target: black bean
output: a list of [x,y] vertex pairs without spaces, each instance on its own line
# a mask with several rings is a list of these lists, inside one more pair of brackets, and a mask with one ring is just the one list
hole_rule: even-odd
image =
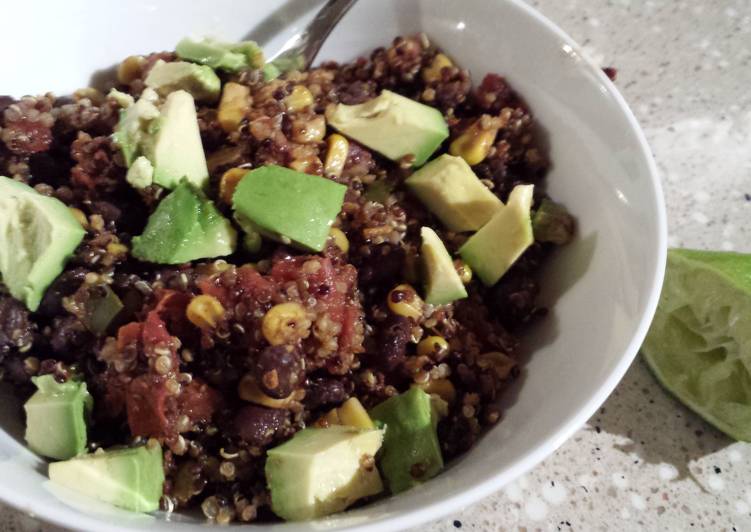
[[120,219],[122,212],[120,208],[109,202],[105,201],[96,201],[92,203],[92,212],[96,214],[100,214],[106,223],[115,223]]
[[253,446],[263,447],[271,443],[279,432],[283,429],[288,420],[288,411],[279,409],[274,409],[253,405],[249,405],[240,409],[237,413],[234,420],[235,429],[242,440]]
[[69,316],[57,317],[53,320],[51,331],[51,335],[49,339],[50,346],[55,353],[62,356],[74,356],[82,353],[82,348],[90,342],[93,338],[80,321],[75,316],[67,315]]
[[305,377],[301,354],[296,348],[289,346],[269,346],[262,351],[256,359],[253,370],[258,384],[264,393],[275,398],[285,398],[298,387]]
[[393,371],[403,363],[406,358],[407,345],[410,340],[412,333],[412,325],[410,320],[405,317],[394,315],[390,315],[383,323],[379,329],[376,349],[378,354],[377,363],[381,368],[388,372]]
[[368,290],[371,288],[382,289],[390,289],[395,282],[400,278],[404,269],[405,251],[400,247],[395,247],[388,244],[382,244],[377,246],[373,246],[369,257],[359,267],[358,278],[361,289]]
[[25,307],[19,302],[9,297],[0,297],[0,354],[7,353],[12,349],[31,345],[34,338],[35,325],[29,320],[29,314]]
[[513,330],[525,323],[535,314],[536,308],[535,302],[539,291],[539,284],[529,275],[512,273],[503,277],[498,284],[494,287],[486,298],[488,303],[495,312],[496,317],[506,327]]
[[0,95],[0,113],[1,113],[8,107],[12,104],[16,102],[17,101],[13,98],[9,96],[5,95]]
[[309,381],[305,399],[306,406],[311,409],[326,405],[339,404],[346,400],[349,395],[347,382],[328,378],[316,378]]
[[73,294],[80,286],[88,270],[79,267],[64,272],[59,276],[55,280],[45,293],[39,308],[38,313],[48,317],[53,317],[59,315],[64,312],[62,305],[62,299]]

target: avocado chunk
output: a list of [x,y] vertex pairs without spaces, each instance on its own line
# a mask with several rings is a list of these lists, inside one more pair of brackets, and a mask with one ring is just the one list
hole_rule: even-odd
[[154,135],[153,149],[146,154],[154,166],[153,182],[171,190],[184,178],[199,188],[204,188],[208,182],[209,175],[199,129],[193,96],[182,90],[170,93],[161,109],[158,129]]
[[463,158],[444,154],[429,163],[410,176],[405,182],[410,189],[420,200],[448,229],[458,232],[478,230],[492,218],[504,204],[477,177]]
[[86,420],[93,406],[93,400],[87,389],[86,383],[73,380],[62,383],[57,382],[53,375],[46,374],[41,376],[31,378],[38,390],[27,401],[24,406],[26,414],[26,425],[25,438],[31,450],[40,455],[59,460],[65,460],[85,452],[87,440]]
[[153,89],[161,96],[166,96],[175,91],[180,90],[188,91],[197,101],[213,102],[218,99],[221,89],[221,81],[211,67],[182,61],[168,62],[157,60],[144,81],[145,85]]
[[30,187],[6,177],[0,176],[0,279],[14,298],[23,302],[29,310],[36,311],[47,288],[63,270],[65,264],[83,239],[85,232],[67,206],[55,198],[43,196]]
[[288,244],[292,243],[307,250],[321,251],[325,246],[332,224],[342,207],[346,187],[326,178],[307,174],[274,165],[268,165],[250,171],[239,183],[233,196],[233,207],[236,213],[252,224],[262,235]]
[[142,235],[134,237],[132,241],[132,255],[143,261],[161,264],[179,264],[203,258],[210,258],[228,255],[234,252],[236,243],[236,232],[229,221],[221,215],[212,202],[205,197],[202,192],[187,182],[183,182],[178,187],[162,200],[155,211],[149,218],[145,229]]
[[153,181],[154,168],[150,161],[144,156],[138,156],[133,162],[126,174],[126,181],[133,187],[137,189],[143,189],[152,185]]
[[147,136],[150,123],[160,116],[160,112],[157,106],[159,98],[157,93],[153,89],[147,88],[143,92],[140,98],[132,105],[120,111],[120,118],[112,137],[114,142],[121,149],[126,166],[131,167],[143,151],[142,147]]
[[87,329],[94,334],[98,336],[104,335],[116,321],[124,307],[123,303],[117,294],[107,285],[101,285],[94,288],[90,289],[88,298],[83,303],[79,318]]
[[398,161],[409,155],[414,157],[413,166],[418,167],[424,164],[449,135],[448,127],[440,111],[436,109],[387,90],[383,90],[379,96],[361,104],[353,105],[338,104],[326,110],[326,116],[328,123],[343,134],[380,153],[391,160]]
[[373,408],[370,413],[372,418],[386,426],[386,432],[379,464],[391,492],[395,494],[404,491],[421,483],[436,475],[444,466],[436,429],[440,417],[433,407],[431,396],[416,386],[401,394],[390,398]]
[[421,234],[422,241],[421,248],[421,257],[424,271],[425,287],[425,302],[434,305],[443,305],[467,297],[467,292],[455,268],[451,257],[439,236],[430,227],[421,227]]
[[255,42],[247,41],[236,43],[225,43],[207,38],[200,41],[184,38],[176,45],[176,52],[179,58],[211,67],[211,68],[231,72],[237,72],[244,69],[253,68],[262,68],[264,61],[263,52]]
[[121,112],[120,120],[113,135],[113,139],[122,152],[126,164],[129,168],[125,179],[135,188],[144,188],[154,183],[172,190],[181,180],[186,179],[199,188],[204,188],[208,183],[209,175],[198,124],[194,99],[188,92],[180,90],[170,93],[163,104],[159,107],[159,98],[154,90],[147,88],[136,103]]
[[264,77],[264,81],[268,82],[277,78],[281,75],[281,71],[275,64],[271,63],[266,63],[262,69]]
[[54,483],[93,498],[127,510],[138,512],[151,512],[159,509],[159,502],[163,492],[164,478],[162,449],[158,444],[104,451],[100,450],[61,462],[50,463],[48,472],[50,480]]
[[575,223],[573,218],[564,206],[545,197],[532,218],[532,226],[535,240],[542,242],[550,242],[557,245],[566,245],[573,237]]
[[530,213],[533,197],[533,185],[518,185],[512,190],[507,202],[493,218],[467,241],[459,250],[459,254],[471,267],[485,285],[492,286],[498,281],[519,257],[534,241]]
[[383,441],[383,430],[365,430],[342,426],[332,426],[327,428],[307,428],[295,434],[292,439],[268,451],[265,471],[274,513],[286,520],[295,521],[306,520],[342,511],[359,499],[379,493],[384,489],[374,458]]
[[261,235],[256,229],[253,223],[237,211],[232,217],[243,232],[242,244],[245,251],[249,253],[254,254],[259,252],[263,243]]

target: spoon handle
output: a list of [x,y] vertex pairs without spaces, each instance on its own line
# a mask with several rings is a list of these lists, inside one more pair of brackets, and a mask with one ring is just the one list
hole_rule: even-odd
[[281,50],[270,59],[280,70],[287,71],[295,69],[302,70],[309,68],[327,37],[336,25],[357,0],[328,0],[325,5],[321,8],[309,25],[300,33],[296,35],[285,43]]

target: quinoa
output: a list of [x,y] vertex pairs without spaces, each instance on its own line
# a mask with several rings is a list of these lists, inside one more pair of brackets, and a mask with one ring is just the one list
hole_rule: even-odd
[[[0,173],[24,182],[68,205],[88,232],[72,259],[48,291],[38,311],[31,313],[0,289],[0,357],[4,379],[14,383],[21,398],[30,395],[29,377],[50,372],[62,381],[74,374],[84,376],[96,401],[90,431],[90,448],[156,438],[163,444],[166,480],[162,505],[167,512],[196,507],[215,522],[273,520],[264,473],[265,450],[279,444],[352,396],[369,408],[417,383],[429,390],[431,383],[448,381],[455,395],[437,428],[445,460],[470,450],[484,429],[503,420],[499,399],[520,372],[520,340],[528,325],[546,313],[538,304],[539,273],[554,245],[536,241],[492,289],[470,280],[467,299],[440,306],[423,305],[417,317],[398,316],[388,306],[404,299],[389,292],[399,284],[417,282],[421,226],[432,226],[453,254],[467,237],[447,230],[401,184],[411,173],[409,161],[393,162],[351,140],[341,173],[326,175],[326,107],[338,103],[359,104],[387,89],[440,109],[454,139],[477,120],[500,126],[487,156],[472,169],[503,202],[516,184],[535,184],[535,206],[545,197],[543,186],[549,162],[537,138],[531,110],[500,74],[487,74],[474,89],[467,71],[452,63],[427,76],[440,51],[421,36],[396,38],[390,46],[345,64],[326,62],[306,72],[291,72],[267,83],[258,69],[221,76],[248,88],[253,101],[238,129],[228,133],[218,123],[216,104],[197,106],[199,126],[211,177],[210,197],[217,199],[220,176],[229,168],[276,164],[336,180],[348,187],[342,209],[334,224],[346,236],[348,251],[331,241],[321,254],[307,254],[267,240],[256,257],[240,251],[224,259],[167,267],[139,262],[129,252],[132,237],[139,234],[164,193],[157,185],[137,192],[125,182],[126,166],[111,137],[120,110],[116,101],[91,88],[66,99],[49,94],[19,99],[0,97]],[[115,291],[126,307],[106,334],[94,334],[84,325],[86,301],[104,287]],[[173,52],[125,59],[116,88],[137,98],[144,89],[144,78],[157,60],[174,61]],[[189,303],[198,296],[211,296],[221,303],[222,315],[211,327],[196,327],[186,316]],[[293,305],[294,319],[280,324],[281,343],[270,346],[263,319],[281,304]],[[302,110],[290,109],[288,97],[298,86],[308,90],[314,102]],[[418,353],[417,343],[428,336],[440,336],[448,347]],[[274,408],[247,399],[259,390],[278,405]],[[155,399],[165,406],[157,417],[148,413]]]

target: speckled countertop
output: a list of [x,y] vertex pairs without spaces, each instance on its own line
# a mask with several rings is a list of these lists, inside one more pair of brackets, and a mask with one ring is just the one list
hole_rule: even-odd
[[[670,245],[678,246],[750,251],[751,179],[751,0],[539,0],[531,2],[578,41],[596,62],[618,68],[617,83],[646,132],[662,174],[669,215]],[[566,444],[537,468],[492,497],[420,530],[442,531],[467,530],[553,531],[558,530],[751,530],[751,445],[732,442],[676,402],[659,387],[640,359],[636,360],[616,390],[596,415]],[[0,531],[54,530],[12,510],[0,507]]]

